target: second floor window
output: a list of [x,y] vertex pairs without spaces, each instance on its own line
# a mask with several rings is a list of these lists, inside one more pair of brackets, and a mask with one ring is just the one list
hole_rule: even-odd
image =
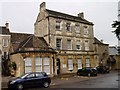
[[84,34],[87,35],[88,35],[89,31],[88,33],[88,26],[84,26]]
[[61,30],[61,22],[62,21],[58,20],[56,22],[56,30]]
[[66,23],[66,30],[70,32],[71,32],[71,23]]
[[78,25],[75,26],[76,33],[80,33],[80,26]]
[[71,40],[67,40],[67,49],[70,50],[72,49],[72,45]]
[[61,49],[61,39],[56,39],[56,49]]
[[76,49],[79,50],[80,50],[80,40],[78,40],[76,45]]
[[3,39],[3,47],[7,47],[8,45],[8,39]]

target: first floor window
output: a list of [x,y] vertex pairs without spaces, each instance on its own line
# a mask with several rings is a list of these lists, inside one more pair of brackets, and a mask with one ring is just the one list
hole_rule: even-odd
[[73,60],[72,59],[68,59],[68,70],[73,70]]
[[67,40],[67,49],[70,50],[72,49],[72,45],[71,40]]
[[61,39],[56,39],[56,49],[61,49]]
[[88,52],[89,48],[89,42],[87,40],[84,42],[85,50],[87,50]]

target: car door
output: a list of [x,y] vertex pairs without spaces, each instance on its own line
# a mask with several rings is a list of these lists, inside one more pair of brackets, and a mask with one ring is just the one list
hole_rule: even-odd
[[25,77],[24,86],[27,87],[34,87],[36,85],[35,80],[36,82],[35,78],[35,74],[33,73],[30,74]]
[[42,73],[36,73],[36,86],[38,86],[38,87],[42,85],[43,85],[44,81],[43,79],[44,77]]

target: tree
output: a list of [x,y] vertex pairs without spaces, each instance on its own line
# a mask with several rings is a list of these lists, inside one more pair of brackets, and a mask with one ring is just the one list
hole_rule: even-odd
[[[119,39],[117,40],[120,41],[120,21],[114,21],[114,23],[112,25],[113,28],[116,28],[115,31],[112,32],[115,33],[117,38]],[[118,54],[120,54],[120,44],[119,46],[120,43],[118,42]]]
[[115,31],[112,32],[115,33],[117,38],[118,38],[119,41],[120,39],[120,21],[114,21],[114,23],[112,25],[113,28],[116,28]]

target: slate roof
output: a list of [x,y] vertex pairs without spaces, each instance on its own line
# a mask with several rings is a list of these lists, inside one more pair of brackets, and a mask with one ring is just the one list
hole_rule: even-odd
[[[47,9],[45,11],[47,12],[48,16],[46,17],[52,17],[62,19],[73,21],[83,23],[90,25],[95,25],[91,22],[87,21],[87,20],[80,17],[67,14],[55,11]],[[39,12],[36,22],[39,21],[37,22],[41,21],[39,19],[40,14]]]
[[109,49],[109,54],[112,55],[117,55],[118,53],[117,47],[113,46],[110,46]]
[[24,39],[31,35],[31,34],[18,33],[11,33],[11,41],[13,49],[15,52],[18,48],[20,43],[24,41]]
[[23,52],[21,53],[26,52],[56,52],[51,48],[50,48],[46,42],[43,37],[36,37],[35,35],[31,34],[17,33],[11,33],[11,41],[13,48],[14,52],[12,53],[18,53]]
[[97,39],[98,38],[94,37],[94,43],[93,44],[105,45],[109,45],[110,44],[105,44]]
[[54,17],[65,19],[76,21],[88,24],[93,25],[93,23],[86,20],[80,17],[67,14],[55,11],[47,9],[46,10],[49,16]]
[[9,29],[8,29],[4,26],[0,26],[0,34],[5,35],[10,35],[10,33]]

